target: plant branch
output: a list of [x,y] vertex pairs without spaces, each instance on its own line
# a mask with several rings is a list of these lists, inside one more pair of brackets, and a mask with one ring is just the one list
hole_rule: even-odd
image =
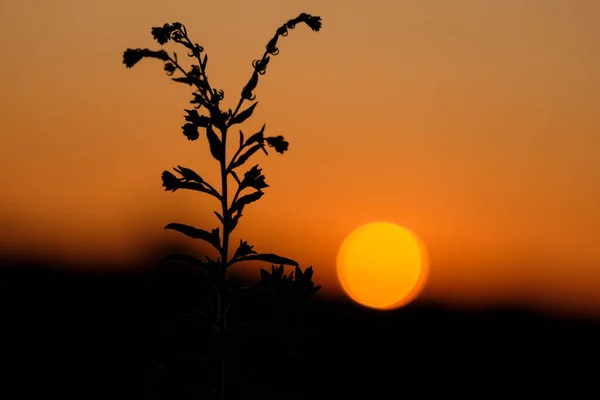
[[[202,92],[206,89],[204,88],[203,88],[199,85],[195,83],[194,84],[199,91],[201,96],[200,95],[201,99],[205,102],[202,105],[206,107],[206,108],[210,108],[211,103],[210,99],[206,98],[206,95]],[[180,66],[176,59],[173,58],[169,56],[169,61],[173,63],[177,69],[183,73],[186,78],[189,78],[189,74]],[[208,86],[208,81],[206,81],[206,82]],[[206,80],[206,75],[205,78]]]

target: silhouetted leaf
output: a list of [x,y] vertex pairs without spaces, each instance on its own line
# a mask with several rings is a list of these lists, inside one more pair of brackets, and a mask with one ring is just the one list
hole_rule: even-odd
[[230,170],[232,170],[244,164],[257,150],[261,148],[260,144],[252,147],[243,154],[239,156],[238,157],[230,166]]
[[310,282],[312,279],[313,274],[313,270],[312,266],[306,269],[305,268],[304,275],[304,279],[306,282]]
[[164,171],[162,176],[163,182],[162,186],[165,187],[165,192],[170,190],[173,192],[179,189],[186,189],[198,191],[206,193],[211,195],[221,201],[221,196],[219,193],[204,186],[204,184],[196,182],[184,181],[175,177],[174,175],[167,171]]
[[259,102],[256,102],[253,104],[248,108],[234,117],[231,123],[232,124],[238,124],[243,122],[253,114],[254,109],[258,103]]
[[178,166],[180,169],[174,168],[175,171],[181,174],[184,178],[178,178],[169,171],[164,171],[162,174],[162,186],[165,187],[165,192],[170,190],[173,192],[179,189],[188,189],[203,192],[211,195],[221,201],[221,195],[207,183],[203,181],[201,177],[192,170],[184,167]]
[[222,144],[220,140],[212,128],[212,125],[208,125],[206,129],[208,139],[211,153],[214,158],[218,161],[222,161],[223,153]]
[[273,264],[272,267],[272,275],[275,280],[282,280],[283,276],[284,276],[283,271],[283,265],[282,263],[278,263],[282,265],[280,265],[277,267],[276,268]]
[[178,165],[178,169],[174,168],[174,170],[182,175],[184,179],[195,181],[200,183],[204,182],[203,180],[197,173],[190,169]]
[[251,246],[245,241],[240,240],[240,244],[238,248],[235,252],[232,258],[234,259],[240,257],[245,256],[251,254],[257,254],[256,251],[252,250],[254,246]]
[[299,265],[296,261],[283,257],[273,254],[255,254],[244,256],[230,262],[230,265],[237,262],[248,261],[262,261],[267,262],[272,264],[285,265],[297,266]]
[[188,76],[184,76],[186,77],[182,77],[172,78],[172,80],[176,82],[185,83],[191,86],[194,84],[197,79],[193,78],[195,77]]
[[224,220],[220,213],[216,211],[214,211],[215,214],[222,224],[224,224]]
[[220,251],[221,249],[220,243],[219,228],[213,229],[210,233],[207,231],[187,225],[176,223],[171,223],[164,227],[167,229],[171,229],[182,233],[191,238],[204,240]]
[[231,206],[230,211],[232,213],[236,211],[242,211],[245,206],[260,199],[263,196],[264,192],[260,191],[256,191],[256,192],[243,196],[240,198]]
[[231,170],[230,172],[233,177],[236,181],[239,186],[241,184],[241,182],[235,171]]
[[195,182],[183,181],[185,182],[180,182],[180,188],[183,189],[188,189],[203,192],[209,194],[213,196],[219,200],[221,200],[221,195],[217,192],[204,186],[203,184]]
[[263,135],[266,124],[263,124],[263,125],[260,130],[260,131],[254,134],[246,141],[245,146],[249,146],[254,143],[257,143],[262,144],[264,140],[264,136]]
[[303,273],[299,266],[297,266],[296,265],[294,273],[295,272],[296,279],[297,281],[301,281],[303,277]]

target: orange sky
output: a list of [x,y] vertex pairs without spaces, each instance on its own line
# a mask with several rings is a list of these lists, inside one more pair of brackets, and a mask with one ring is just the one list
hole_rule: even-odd
[[0,3],[0,50],[4,56],[0,68],[0,163],[3,173],[0,219],[4,232],[0,246],[7,253],[32,242],[36,252],[70,258],[133,260],[149,241],[181,239],[178,233],[161,229],[170,221],[210,228],[216,226],[211,199],[192,192],[164,193],[160,173],[178,164],[192,168],[216,184],[217,168],[204,141],[189,142],[182,134],[183,108],[189,108],[190,88],[170,81],[158,60],[145,60],[130,71],[122,64],[122,52],[129,47],[160,47],[151,38],[150,27],[181,20],[209,55],[208,74],[212,85],[225,90],[224,107],[234,107],[257,59],[278,26],[304,11],[323,18],[323,29],[317,35],[302,25],[280,41],[280,54],[273,58],[256,91],[259,107],[242,129],[251,134],[265,122],[267,135],[283,134],[290,143],[289,153],[257,157],[270,186],[261,201],[248,207],[232,240],[247,239],[260,251],[277,252],[316,268],[316,279],[331,295],[340,290],[334,275],[336,253],[345,235],[361,224],[381,220],[403,225],[417,233],[428,246],[432,267],[422,299],[458,304],[493,304],[516,303],[600,313],[600,212],[600,116],[600,48],[599,3],[593,0],[420,1],[159,1],[105,0],[101,2],[26,0]]

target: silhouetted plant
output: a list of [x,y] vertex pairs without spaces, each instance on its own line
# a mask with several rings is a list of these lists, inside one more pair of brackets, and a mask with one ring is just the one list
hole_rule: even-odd
[[[321,27],[321,18],[303,13],[278,28],[275,35],[268,43],[262,58],[252,63],[254,70],[246,86],[242,89],[240,98],[234,110],[223,111],[221,104],[224,97],[223,91],[212,87],[206,74],[208,56],[204,52],[204,48],[190,39],[186,27],[178,22],[152,28],[152,36],[162,46],[171,41],[187,48],[187,55],[196,62],[189,69],[183,68],[175,51],[171,57],[165,50],[128,49],[124,52],[123,62],[129,69],[143,58],[155,58],[164,62],[164,70],[168,76],[180,75],[171,80],[193,86],[192,109],[186,109],[185,123],[182,127],[183,134],[190,142],[200,138],[200,130],[205,131],[212,157],[220,164],[221,180],[220,191],[206,181],[195,171],[178,165],[174,170],[179,176],[167,171],[162,172],[162,185],[167,192],[185,189],[202,192],[220,201],[221,211],[213,211],[222,225],[209,231],[179,223],[170,223],[164,228],[177,231],[189,237],[205,241],[218,251],[219,257],[215,260],[205,255],[204,260],[187,254],[171,254],[163,260],[189,263],[206,271],[214,290],[214,298],[208,300],[207,316],[213,323],[216,342],[217,371],[215,392],[218,399],[223,399],[226,381],[225,354],[229,329],[227,323],[229,307],[236,301],[241,301],[244,296],[267,291],[290,298],[299,298],[313,295],[321,288],[312,282],[312,266],[302,271],[294,260],[271,253],[257,253],[248,242],[241,240],[232,257],[229,257],[229,238],[242,216],[246,206],[260,199],[264,194],[263,189],[268,187],[261,169],[257,164],[242,174],[238,171],[260,150],[268,155],[267,146],[282,154],[288,150],[289,144],[281,135],[265,137],[265,124],[258,132],[246,137],[240,129],[238,150],[229,160],[226,153],[228,132],[235,125],[241,124],[251,117],[258,101],[242,110],[245,101],[255,101],[254,91],[260,76],[265,74],[270,58],[278,54],[277,42],[299,23],[304,23],[317,33]],[[234,264],[246,261],[261,261],[273,264],[271,273],[261,268],[261,281],[253,285],[241,287],[228,277],[228,269]],[[236,182],[237,186],[231,199],[227,182],[230,174]],[[294,266],[295,270],[288,275],[284,274],[284,265]]]

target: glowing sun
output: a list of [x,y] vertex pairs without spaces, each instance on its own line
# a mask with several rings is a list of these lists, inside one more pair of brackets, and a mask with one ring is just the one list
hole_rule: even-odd
[[337,276],[344,290],[353,301],[368,307],[382,309],[392,309],[400,307],[409,303],[420,293],[426,281],[428,274],[428,263],[426,250],[420,239],[411,231],[391,223],[376,222],[362,226],[353,231],[344,241],[339,251],[337,259]]

